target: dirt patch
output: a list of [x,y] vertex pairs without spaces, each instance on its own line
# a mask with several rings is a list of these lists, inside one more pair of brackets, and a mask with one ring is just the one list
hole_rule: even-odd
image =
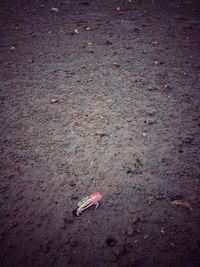
[[[199,160],[200,130],[199,56],[200,26],[199,7],[197,1],[146,1],[142,0],[124,1],[81,0],[73,1],[4,1],[0,3],[1,27],[0,54],[1,58],[0,103],[1,112],[0,197],[0,262],[2,266],[178,266],[199,266],[200,258],[200,238],[199,231],[200,209],[200,164]],[[81,198],[96,191],[102,192],[103,198],[98,209],[90,208],[79,217],[74,217],[72,213]]]

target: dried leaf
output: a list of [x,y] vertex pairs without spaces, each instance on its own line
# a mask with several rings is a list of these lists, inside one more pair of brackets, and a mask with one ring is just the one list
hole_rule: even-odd
[[175,200],[170,203],[174,206],[180,206],[190,210],[191,211],[192,211],[192,207],[187,201],[179,200]]

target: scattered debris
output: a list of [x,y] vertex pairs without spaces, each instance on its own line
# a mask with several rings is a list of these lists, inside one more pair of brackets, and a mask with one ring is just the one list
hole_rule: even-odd
[[170,203],[174,206],[180,206],[187,209],[191,211],[193,210],[191,205],[186,201],[180,200],[175,200]]
[[54,12],[59,12],[59,9],[54,7],[53,7],[50,9]]
[[95,205],[95,209],[98,208],[99,204],[99,202],[102,198],[102,195],[98,192],[96,192],[94,193],[89,196],[87,196],[82,199],[78,202],[78,208],[74,211],[73,212],[75,216],[80,216],[82,212],[88,208],[93,205]]
[[116,239],[110,236],[106,239],[106,244],[110,247],[114,247],[116,245],[117,241]]

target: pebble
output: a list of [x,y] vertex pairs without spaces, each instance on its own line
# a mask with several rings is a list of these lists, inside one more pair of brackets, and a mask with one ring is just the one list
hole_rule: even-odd
[[111,45],[114,44],[110,41],[108,40],[104,43],[107,45]]
[[153,41],[151,44],[154,46],[158,46],[159,44],[159,42],[157,41]]
[[186,144],[192,144],[194,139],[193,137],[187,136],[189,137],[185,137],[182,142]]
[[72,187],[75,187],[76,185],[74,181],[70,181],[69,185]]
[[127,236],[133,236],[134,232],[133,227],[130,225],[129,225],[126,230],[126,232],[125,232]]
[[72,213],[67,213],[63,219],[63,220],[65,224],[70,224],[74,223],[74,217]]
[[156,119],[154,118],[147,118],[144,122],[149,125],[151,125],[156,123]]
[[155,109],[151,108],[147,108],[146,110],[146,114],[151,116],[155,115],[156,111]]
[[58,101],[58,99],[53,98],[51,101],[51,104],[59,102]]
[[50,9],[54,12],[59,12],[59,9],[54,7],[53,7]]
[[159,89],[156,87],[149,86],[147,89],[149,91],[157,91]]
[[108,136],[108,134],[106,132],[102,131],[97,131],[96,134],[97,135],[101,137]]
[[169,91],[173,88],[168,84],[165,84],[164,89],[165,91]]
[[120,64],[116,62],[114,62],[112,63],[113,67],[117,68],[120,67]]

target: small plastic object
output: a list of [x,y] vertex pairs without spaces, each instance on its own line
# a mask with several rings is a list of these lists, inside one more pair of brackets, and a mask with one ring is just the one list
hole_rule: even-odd
[[79,217],[83,211],[90,207],[90,206],[95,205],[95,209],[97,209],[99,205],[99,201],[102,199],[102,195],[98,192],[96,192],[94,193],[89,196],[87,196],[83,198],[78,202],[78,206],[76,210],[75,211],[75,215]]

